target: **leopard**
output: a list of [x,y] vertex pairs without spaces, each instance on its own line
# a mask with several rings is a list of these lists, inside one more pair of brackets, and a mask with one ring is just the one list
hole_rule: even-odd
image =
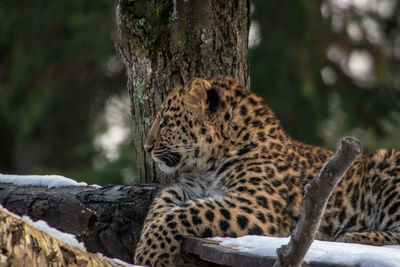
[[[238,237],[246,235],[260,235],[276,237],[285,237],[290,235],[300,217],[305,185],[311,182],[323,166],[333,155],[333,151],[317,146],[305,144],[290,137],[282,127],[280,122],[264,100],[229,76],[219,76],[208,79],[195,78],[184,85],[171,90],[161,105],[144,143],[144,148],[163,172],[174,174],[179,180],[163,189],[155,199],[148,212],[134,256],[135,264],[155,266],[171,266],[180,252],[184,238],[190,236],[204,238],[216,236],[227,237]],[[400,244],[400,151],[380,149],[369,155],[362,155],[355,161],[334,190],[327,204],[316,238],[320,240],[376,245]]]

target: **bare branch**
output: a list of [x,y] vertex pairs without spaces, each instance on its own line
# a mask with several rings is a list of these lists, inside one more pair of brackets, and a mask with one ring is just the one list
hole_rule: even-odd
[[283,246],[277,250],[278,256],[278,260],[273,267],[288,266],[301,266],[304,257],[312,243],[317,232],[324,213],[325,207],[333,191],[344,175],[349,168],[362,151],[359,141],[353,137],[346,137],[341,140],[341,145],[331,159],[324,165],[319,173],[310,184],[305,185],[305,195],[303,203],[302,212],[299,220],[292,234],[289,244]]

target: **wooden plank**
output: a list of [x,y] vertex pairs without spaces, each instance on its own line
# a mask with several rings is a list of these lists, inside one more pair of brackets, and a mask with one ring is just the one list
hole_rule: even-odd
[[[277,258],[268,256],[263,256],[242,252],[232,248],[224,247],[219,245],[219,242],[201,238],[192,237],[188,237],[184,239],[182,246],[182,252],[197,255],[199,256],[198,262],[199,266],[228,266],[235,267],[264,266],[266,267],[273,266]],[[317,267],[344,267],[349,265],[343,265],[331,263],[319,262],[311,262],[304,266]]]

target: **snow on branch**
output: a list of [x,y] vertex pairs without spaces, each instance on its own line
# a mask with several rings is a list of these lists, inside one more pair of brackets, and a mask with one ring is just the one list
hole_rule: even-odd
[[293,232],[288,245],[284,245],[277,250],[278,256],[278,260],[273,267],[292,266],[301,266],[303,259],[312,243],[317,232],[327,203],[333,191],[344,175],[349,168],[362,151],[359,141],[353,137],[346,137],[341,140],[341,145],[331,159],[324,165],[319,173],[310,184],[307,184],[304,189],[305,193],[301,216]]

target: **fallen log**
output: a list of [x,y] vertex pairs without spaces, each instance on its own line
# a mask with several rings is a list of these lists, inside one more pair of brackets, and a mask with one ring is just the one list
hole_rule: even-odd
[[12,184],[0,183],[0,204],[10,211],[19,215],[27,215],[33,220],[44,220],[51,226],[63,232],[75,235],[80,242],[84,242],[87,252],[99,252],[106,256],[113,258],[118,258],[126,262],[133,262],[134,249],[139,238],[142,226],[149,207],[154,197],[162,185],[156,184],[147,184],[136,186],[122,186],[118,185],[101,187],[87,186],[71,186],[55,188],[50,188],[39,186],[20,186]]

